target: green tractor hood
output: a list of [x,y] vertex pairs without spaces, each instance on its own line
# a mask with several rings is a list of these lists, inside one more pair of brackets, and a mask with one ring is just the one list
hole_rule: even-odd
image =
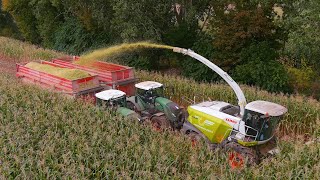
[[118,107],[117,112],[117,113],[123,117],[136,120],[137,118],[140,122],[141,119],[140,114],[139,116],[136,112],[124,107]]

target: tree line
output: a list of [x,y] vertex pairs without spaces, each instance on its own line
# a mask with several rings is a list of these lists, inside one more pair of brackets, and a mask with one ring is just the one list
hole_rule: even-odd
[[[132,42],[149,40],[154,42],[192,49],[206,57],[226,71],[238,82],[256,86],[272,92],[282,92],[286,93],[299,92],[320,99],[320,69],[320,23],[320,4],[315,0],[268,0],[264,1],[252,0],[247,1],[237,0],[232,1],[226,0],[200,0],[196,1],[188,0],[134,0],[130,1],[122,0],[71,0],[67,1],[57,0],[2,0],[0,16],[0,35],[8,36],[27,41],[45,47],[76,55],[98,48],[125,42]],[[121,57],[119,61],[138,68],[152,70],[163,70],[172,69],[184,75],[200,81],[212,82],[221,80],[216,74],[198,62],[182,56],[161,50],[141,50],[140,52],[127,54]]]

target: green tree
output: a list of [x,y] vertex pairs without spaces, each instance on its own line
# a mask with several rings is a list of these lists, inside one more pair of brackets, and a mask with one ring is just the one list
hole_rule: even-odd
[[302,59],[308,65],[313,66],[316,71],[320,68],[320,45],[320,18],[319,13],[320,9],[320,5],[319,1],[315,0],[294,0],[292,11],[289,11],[287,20],[286,21],[286,25],[290,30],[288,40],[285,47],[285,53],[289,56],[291,61],[290,64],[298,68],[302,66]]
[[252,85],[256,85],[262,88],[272,92],[291,92],[288,81],[289,79],[286,70],[282,64],[275,60],[278,56],[276,49],[272,47],[272,45],[268,42],[256,42],[258,43],[253,43],[247,48],[242,50],[240,56],[240,60],[244,63],[236,67],[233,76],[236,81],[247,84]]
[[37,44],[41,43],[41,40],[37,26],[38,24],[36,20],[35,21],[36,18],[32,12],[33,12],[33,8],[34,8],[30,2],[32,1],[30,0],[13,0],[6,2],[5,12],[6,11],[8,11],[13,17],[24,39],[33,43]]
[[[159,1],[113,1],[114,3],[113,9],[115,13],[112,21],[114,34],[119,34],[116,37],[117,41],[132,41],[149,40],[174,46],[185,47],[192,47],[196,40],[197,35],[199,32],[198,20],[202,17],[208,3],[208,0],[203,0],[195,2],[189,1],[166,1],[163,0]],[[148,69],[158,69],[167,65],[171,66],[176,65],[177,67],[181,58],[172,53],[167,53],[163,51],[156,51],[151,51],[139,52],[140,56],[136,54],[132,56],[129,61],[138,62],[143,65],[148,65]],[[178,8],[180,12],[176,12]],[[142,62],[144,61],[150,61],[148,62]]]
[[240,60],[240,54],[243,49],[249,47],[254,42],[259,42],[268,41],[272,47],[278,50],[282,48],[284,40],[283,40],[286,36],[285,31],[274,23],[272,18],[273,6],[269,3],[265,5],[258,4],[258,3],[243,2],[239,3],[229,4],[224,7],[219,6],[220,9],[215,8],[216,14],[211,22],[211,32],[214,36],[214,40],[213,44],[216,50],[215,57],[217,64],[227,70],[232,70],[236,66],[243,63]]
[[8,12],[3,11],[3,9],[6,9],[3,6],[2,1],[0,1],[0,36],[14,37],[15,38],[20,39],[21,37],[19,33],[19,31],[17,27],[14,23],[11,16]]

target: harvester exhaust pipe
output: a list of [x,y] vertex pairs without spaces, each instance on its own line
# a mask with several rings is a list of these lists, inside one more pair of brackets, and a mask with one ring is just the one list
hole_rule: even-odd
[[240,112],[241,118],[244,114],[244,112],[246,103],[246,99],[243,93],[243,92],[237,83],[225,72],[220,68],[207,59],[200,55],[189,49],[180,48],[178,47],[174,47],[173,50],[173,52],[181,53],[182,54],[187,55],[199,61],[207,66],[221,76],[232,88],[234,92],[235,92],[238,99],[238,104],[240,108]]

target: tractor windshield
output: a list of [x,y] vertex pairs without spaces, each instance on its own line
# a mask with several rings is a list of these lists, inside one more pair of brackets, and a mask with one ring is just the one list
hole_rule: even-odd
[[155,97],[163,97],[163,87],[160,87],[152,89],[149,90],[137,89],[137,94],[141,96],[146,98]]
[[246,134],[252,136],[256,136],[256,140],[259,141],[263,141],[268,139],[272,137],[277,126],[279,121],[280,117],[277,117],[267,116],[263,114],[257,112],[251,111],[246,109],[245,112],[243,119],[245,123],[245,125],[250,127],[251,128],[246,128]]

